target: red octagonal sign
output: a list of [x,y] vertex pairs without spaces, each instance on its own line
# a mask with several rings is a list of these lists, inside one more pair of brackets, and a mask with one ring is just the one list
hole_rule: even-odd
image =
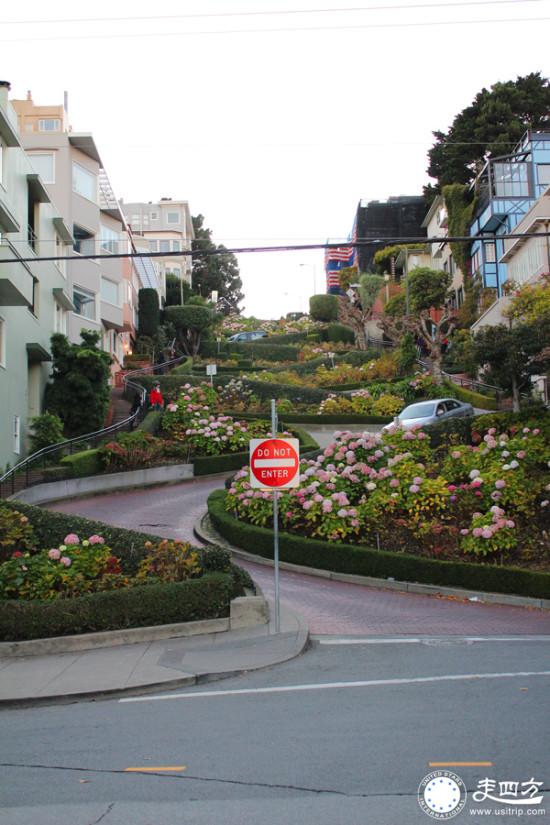
[[299,439],[287,439],[272,438],[268,439],[250,439],[250,482],[252,487],[279,489],[299,486]]

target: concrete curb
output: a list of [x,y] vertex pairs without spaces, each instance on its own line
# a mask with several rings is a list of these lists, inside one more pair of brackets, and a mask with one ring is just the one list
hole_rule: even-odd
[[[426,595],[453,597],[469,601],[550,610],[550,599],[545,599],[463,589],[451,587],[400,581],[350,574],[346,574],[280,561],[280,569],[316,577],[382,589]],[[206,544],[216,544],[230,550],[234,556],[254,563],[272,567],[273,560],[255,555],[229,544],[212,526],[208,512],[194,524],[194,534]]]

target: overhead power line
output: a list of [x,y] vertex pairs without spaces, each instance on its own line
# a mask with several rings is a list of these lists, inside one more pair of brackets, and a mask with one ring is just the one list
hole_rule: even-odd
[[1,38],[0,43],[68,41],[85,40],[113,40],[176,37],[188,37],[213,35],[217,36],[237,34],[270,34],[312,32],[328,32],[345,31],[429,27],[442,26],[459,26],[463,25],[476,26],[487,24],[546,22],[550,17],[542,17],[498,18],[480,19],[427,21],[417,22],[398,22],[316,26],[211,30],[154,32],[106,34],[75,35],[59,36],[55,34],[39,37]]
[[453,2],[417,3],[397,5],[378,5],[337,8],[298,9],[228,12],[196,13],[159,15],[99,17],[55,18],[8,20],[1,20],[0,25],[65,24],[103,22],[126,22],[189,19],[212,19],[242,17],[256,17],[275,16],[358,13],[383,10],[438,8],[465,6],[513,4],[528,2],[543,2],[543,0],[454,0]]
[[161,258],[208,257],[226,254],[246,254],[339,249],[343,247],[350,248],[367,248],[373,245],[419,244],[420,245],[465,242],[471,243],[477,240],[487,242],[498,240],[550,237],[550,231],[531,233],[510,233],[495,235],[417,237],[388,237],[326,243],[300,244],[253,247],[220,248],[205,250],[185,250],[177,252],[150,252],[79,254],[75,256],[47,256],[17,257],[10,259],[1,258],[0,263],[31,263],[53,261],[71,261],[107,259]]

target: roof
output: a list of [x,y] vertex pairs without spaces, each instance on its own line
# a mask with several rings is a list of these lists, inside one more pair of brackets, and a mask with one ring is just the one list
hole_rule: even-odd
[[135,267],[142,284],[142,288],[150,288],[158,290],[159,286],[159,281],[157,271],[152,260],[148,257],[135,257],[133,260]]

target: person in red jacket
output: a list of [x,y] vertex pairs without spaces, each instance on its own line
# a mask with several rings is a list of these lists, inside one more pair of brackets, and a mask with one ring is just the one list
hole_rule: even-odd
[[163,398],[160,389],[160,383],[156,382],[153,387],[150,393],[149,400],[150,405],[151,409],[159,411],[163,409]]

